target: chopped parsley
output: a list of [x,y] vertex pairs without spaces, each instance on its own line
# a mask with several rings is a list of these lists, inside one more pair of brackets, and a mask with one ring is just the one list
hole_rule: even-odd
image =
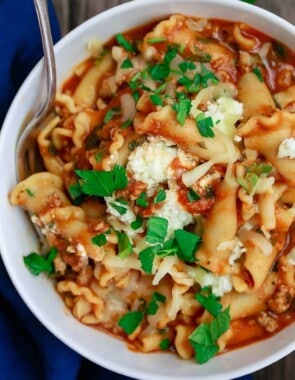
[[178,65],[182,72],[185,73],[189,70],[193,70],[197,67],[196,66],[192,61],[184,61]]
[[104,123],[108,123],[115,115],[116,114],[120,112],[121,111],[120,107],[113,107],[113,108],[108,110],[106,114],[104,119]]
[[122,68],[124,69],[133,68],[133,65],[130,59],[131,58],[127,58],[122,62],[121,67]]
[[147,225],[147,231],[145,239],[148,243],[152,244],[163,243],[167,233],[168,224],[168,220],[164,218],[155,216],[148,218]]
[[126,214],[127,210],[127,208],[128,202],[124,200],[120,199],[116,199],[115,202],[111,202],[109,203],[111,207],[117,211],[120,215],[122,215]]
[[223,311],[218,314],[211,322],[207,323],[201,323],[194,331],[189,337],[189,341],[193,348],[195,352],[195,361],[201,364],[205,363],[214,356],[216,355],[219,350],[219,348],[217,344],[217,340],[229,329],[230,325],[230,320],[229,307]]
[[164,104],[164,103],[160,95],[156,94],[152,94],[151,96],[150,94],[150,99],[154,105],[159,106],[163,106]]
[[162,339],[159,345],[162,350],[168,350],[170,345],[170,341],[169,338],[166,338]]
[[154,246],[153,246],[146,248],[139,253],[139,259],[141,263],[141,266],[142,270],[149,274],[151,274],[153,270],[153,264],[156,253],[161,247],[161,245],[156,245]]
[[188,192],[187,193],[187,197],[190,203],[200,200],[201,198],[199,194],[191,188],[190,188]]
[[136,49],[133,45],[133,44],[128,41],[124,36],[123,34],[119,33],[120,34],[116,34],[116,37],[115,35],[118,44],[122,47],[127,51],[132,53],[136,53]]
[[174,231],[176,241],[180,250],[177,253],[178,257],[183,260],[185,261],[192,262],[196,261],[195,257],[195,253],[199,246],[201,242],[201,239],[199,235],[192,233],[182,229],[179,229]]
[[258,67],[256,67],[252,69],[252,71],[256,76],[260,82],[264,82],[264,80],[263,75],[261,71]]
[[79,183],[81,184],[81,189],[83,193],[92,196],[96,196],[100,197],[111,196],[114,191],[126,188],[128,184],[128,180],[126,170],[123,166],[116,165],[112,170],[108,171],[84,170],[75,170],[75,173],[82,179]]
[[132,221],[130,225],[133,230],[137,230],[142,227],[144,221],[142,217],[141,219],[141,217],[137,216],[136,220]]
[[129,119],[130,120],[126,120],[120,127],[122,129],[127,129],[131,124],[132,126],[133,121]]
[[35,195],[33,191],[29,188],[25,188],[26,193],[31,197],[35,197]]
[[[205,288],[200,290],[202,291],[201,292],[196,294],[195,297],[196,299],[209,313],[215,317],[217,317],[219,313],[220,313],[222,309],[222,305],[219,301],[220,297],[215,296],[210,289],[211,288],[207,289]],[[208,294],[203,294],[206,293]]]
[[156,38],[151,38],[147,40],[147,43],[151,45],[154,44],[156,44],[161,43],[167,41],[167,38],[165,37],[154,37]]
[[146,208],[147,208],[149,204],[147,194],[146,192],[141,192],[140,196],[136,199],[136,204],[141,207]]
[[202,112],[199,114],[198,114],[195,120],[196,121],[196,125],[201,136],[209,138],[211,138],[215,136],[212,127],[213,129],[213,121],[211,117],[206,117],[204,113]]
[[106,234],[110,233],[110,230],[107,231],[107,232],[99,234],[92,238],[91,240],[93,244],[99,247],[106,245],[107,241],[107,239]]
[[31,273],[37,276],[41,273],[44,272],[49,274],[53,274],[54,272],[54,267],[53,262],[55,258],[57,255],[58,251],[56,247],[52,247],[48,252],[46,256],[44,257],[37,253],[33,252],[28,255],[23,257],[23,259],[25,266],[29,269]]
[[257,184],[259,180],[260,176],[265,176],[270,173],[273,169],[271,165],[263,163],[259,164],[255,163],[250,167],[246,167],[246,173],[244,178],[240,177],[237,178],[237,183],[245,189],[248,193],[248,194],[252,194],[254,191]]
[[77,181],[69,186],[68,191],[72,200],[74,205],[80,205],[85,199],[85,195],[82,190],[82,188],[79,182],[80,181]]
[[97,163],[98,163],[102,160],[104,153],[104,151],[100,151],[96,153],[94,157],[95,157],[96,164]]
[[166,198],[166,194],[165,190],[162,189],[160,190],[159,191],[155,197],[153,203],[156,204],[157,204],[164,201]]
[[147,307],[147,314],[150,315],[155,315],[159,307],[159,303],[163,303],[166,301],[166,297],[162,294],[157,292],[154,292],[152,296],[152,298]]
[[177,92],[179,93],[176,93],[178,99],[178,103],[176,103],[172,104],[172,108],[177,114],[176,118],[178,122],[182,125],[184,125],[186,119],[189,114],[191,107],[191,103],[190,99],[186,96],[186,94],[182,92]]
[[140,311],[132,311],[130,312],[129,312],[119,319],[118,324],[124,331],[125,333],[129,335],[133,333],[140,324],[142,321],[144,317],[144,313]]
[[119,257],[123,259],[127,257],[131,254],[132,254],[132,244],[129,239],[125,232],[117,232],[118,240],[118,253]]

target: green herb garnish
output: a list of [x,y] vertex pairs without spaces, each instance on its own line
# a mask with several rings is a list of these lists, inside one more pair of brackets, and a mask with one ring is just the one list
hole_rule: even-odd
[[212,127],[213,129],[213,121],[211,117],[206,117],[204,113],[202,112],[196,117],[195,122],[196,120],[196,125],[198,129],[201,136],[209,138],[213,138],[215,136]]
[[157,94],[152,94],[151,96],[150,94],[150,99],[154,105],[159,106],[163,106],[164,104],[164,103],[161,97]]
[[40,255],[37,253],[33,252],[28,255],[23,257],[23,259],[24,263],[31,273],[37,276],[41,273],[44,272],[49,274],[53,274],[54,272],[54,267],[53,262],[54,260],[57,255],[58,251],[56,247],[52,247],[48,252],[46,256],[44,257]]
[[130,59],[128,58],[127,58],[122,62],[121,67],[123,69],[133,68],[133,65]]
[[142,322],[144,315],[144,313],[140,311],[131,311],[119,319],[118,324],[124,331],[125,333],[129,335],[133,333],[140,324]]
[[169,338],[165,338],[163,339],[162,339],[159,345],[162,350],[168,350],[169,346],[170,346],[170,342]]
[[188,192],[187,193],[187,197],[190,203],[200,200],[201,198],[199,194],[191,188],[190,188]]
[[131,124],[132,126],[133,121],[131,120],[127,120],[119,127],[122,129],[127,129]]
[[168,225],[168,220],[164,218],[160,217],[153,216],[148,219],[147,224],[147,231],[145,239],[148,243],[152,244],[163,243],[167,233]]
[[100,247],[106,245],[107,242],[106,233],[102,233],[100,234],[99,234],[92,238],[91,240],[93,244]]
[[137,217],[135,221],[134,219],[133,223],[132,221],[130,225],[133,230],[137,230],[142,227],[144,219],[138,216]]
[[193,348],[195,352],[195,360],[201,364],[205,363],[214,356],[216,355],[219,350],[219,348],[217,344],[217,340],[229,329],[230,325],[230,320],[229,307],[228,307],[209,323],[201,323],[193,333],[189,336],[189,341]]
[[262,74],[261,70],[257,67],[256,67],[252,69],[252,71],[256,76],[259,80],[260,82],[264,82],[263,74]]
[[123,47],[126,51],[133,53],[136,53],[136,49],[133,45],[133,44],[128,41],[124,36],[124,35],[120,33],[115,35],[116,39],[119,45]]
[[185,261],[192,262],[196,261],[195,257],[195,253],[199,246],[201,242],[201,239],[199,235],[192,233],[182,229],[179,229],[174,231],[175,237],[176,240],[179,248],[179,250],[177,254],[179,258]]
[[154,37],[156,38],[151,38],[147,40],[147,43],[151,45],[154,44],[156,44],[161,43],[167,41],[167,38],[165,37]]
[[[201,292],[195,295],[196,300],[211,314],[215,317],[217,317],[221,311],[222,309],[222,305],[219,301],[220,297],[215,296],[210,289],[202,289]],[[209,291],[209,294],[202,294],[204,293],[208,293]]]
[[114,191],[126,188],[128,184],[128,180],[125,168],[121,166],[117,165],[110,171],[82,170],[75,170],[75,173],[83,180],[80,181],[82,193],[92,196],[96,196],[100,197],[111,196]]
[[177,114],[176,118],[181,125],[184,125],[186,119],[189,114],[191,107],[191,102],[189,98],[183,92],[179,92],[176,94],[179,101],[171,106],[172,108]]
[[166,301],[166,297],[160,293],[156,292],[154,292],[152,296],[152,298],[147,307],[147,314],[150,315],[155,315],[159,307],[159,303],[163,303]]
[[136,204],[141,207],[146,208],[147,208],[149,204],[147,194],[146,192],[141,192],[140,196],[136,199]]
[[26,193],[31,197],[35,197],[35,195],[33,191],[29,188],[25,188]]
[[132,250],[132,245],[126,233],[122,232],[117,232],[118,240],[118,254],[120,258],[124,259],[127,257],[131,254],[132,254],[133,248]]
[[121,111],[120,107],[115,107],[113,108],[108,110],[106,114],[104,119],[104,123],[108,123],[115,115],[115,114],[120,112]]
[[161,245],[155,245],[157,246],[153,246],[146,248],[139,253],[139,259],[141,263],[141,266],[142,270],[149,274],[151,274],[153,270],[153,264],[156,253],[161,247]]
[[165,190],[162,189],[160,190],[159,191],[154,199],[153,203],[156,204],[162,202],[166,199],[166,194]]

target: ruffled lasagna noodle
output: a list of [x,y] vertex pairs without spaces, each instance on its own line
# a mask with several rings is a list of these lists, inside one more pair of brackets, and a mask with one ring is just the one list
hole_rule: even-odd
[[[147,352],[169,349],[184,359],[189,359],[195,354],[199,362],[207,361],[198,354],[202,345],[197,336],[205,326],[211,326],[221,313],[229,312],[230,321],[224,330],[210,339],[220,352],[267,337],[294,321],[295,261],[294,233],[295,199],[295,107],[294,52],[247,25],[216,20],[196,19],[181,15],[174,15],[166,19],[119,35],[104,45],[92,41],[92,56],[78,66],[56,96],[56,116],[39,133],[38,142],[45,168],[44,172],[34,174],[17,185],[10,194],[11,203],[28,210],[46,238],[49,246],[58,249],[54,262],[56,288],[75,317],[83,323],[104,329],[117,336],[124,337],[131,349]],[[111,181],[99,178],[106,173],[112,173]],[[213,312],[207,302],[213,302],[219,311]],[[117,185],[119,172],[123,181]]]

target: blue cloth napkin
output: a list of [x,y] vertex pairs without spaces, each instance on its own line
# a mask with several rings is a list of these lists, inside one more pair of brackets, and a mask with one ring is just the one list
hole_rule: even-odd
[[[87,379],[96,380],[128,380],[129,378],[104,369],[83,358],[62,343],[49,332],[33,315],[23,302],[12,285],[0,257],[0,380],[82,380]],[[1,54],[0,67],[0,125],[17,90],[34,65],[42,57],[42,47],[37,20],[32,0],[0,0],[0,50]],[[52,4],[49,1],[49,9],[54,42],[59,39],[59,28]],[[252,377],[243,377],[244,380]]]

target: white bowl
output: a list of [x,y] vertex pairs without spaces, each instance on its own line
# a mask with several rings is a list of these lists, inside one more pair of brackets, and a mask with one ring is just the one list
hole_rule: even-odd
[[[8,193],[16,185],[15,148],[20,127],[28,112],[35,108],[36,99],[40,88],[41,64],[39,63],[25,81],[14,100],[7,115],[1,134],[0,147],[1,162],[0,174],[0,212],[1,218],[0,245],[3,261],[16,288],[25,302],[38,319],[59,339],[86,358],[110,370],[139,379],[160,380],[187,379],[227,379],[237,377],[260,369],[278,360],[295,349],[295,324],[290,326],[271,338],[216,357],[206,364],[201,366],[191,361],[180,360],[175,355],[163,353],[147,354],[134,353],[128,350],[123,342],[108,335],[81,324],[65,311],[64,305],[54,289],[51,282],[43,275],[37,278],[31,275],[23,264],[22,256],[37,249],[38,244],[30,223],[22,210],[9,204]],[[150,20],[177,12],[197,16],[218,18],[245,22],[283,42],[291,48],[295,50],[295,26],[268,12],[240,1],[228,0],[147,0],[132,2],[113,8],[87,21],[62,39],[55,47],[59,83],[68,76],[73,66],[84,59],[87,54],[85,47],[88,40],[94,36],[104,41],[116,33],[145,23]]]

